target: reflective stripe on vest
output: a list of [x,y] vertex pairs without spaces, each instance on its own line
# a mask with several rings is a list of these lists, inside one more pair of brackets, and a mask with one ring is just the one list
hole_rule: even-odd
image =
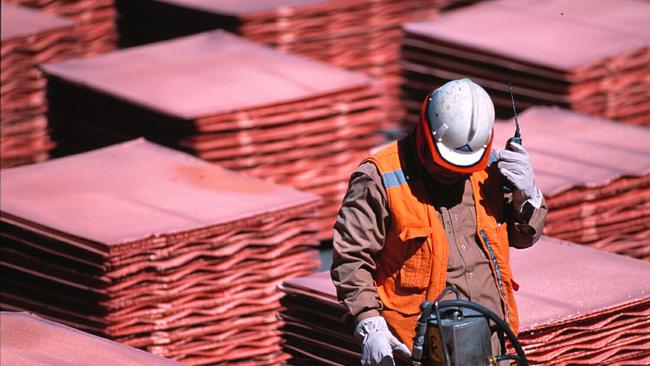
[[402,170],[398,169],[382,174],[382,178],[385,189],[388,189],[402,185],[407,183],[406,178]]

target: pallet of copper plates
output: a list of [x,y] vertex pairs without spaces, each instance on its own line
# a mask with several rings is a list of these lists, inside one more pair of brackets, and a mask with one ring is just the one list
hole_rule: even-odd
[[242,175],[180,152],[139,139],[89,152],[2,171],[0,214],[0,269],[2,273],[1,307],[6,310],[23,310],[166,357],[193,365],[246,362],[262,365],[279,363],[287,357],[281,353],[277,314],[281,295],[276,285],[284,280],[310,273],[319,266],[314,211],[320,202],[317,196]]
[[510,80],[517,99],[517,107],[522,109],[535,105],[556,105],[592,115],[634,124],[650,125],[650,34],[647,30],[647,20],[650,16],[650,2],[638,0],[576,2],[569,0],[536,1],[500,0],[487,2],[448,12],[433,20],[406,24],[402,50],[402,65],[405,73],[404,100],[408,110],[407,126],[419,119],[420,103],[429,91],[450,80],[468,77],[484,87],[494,100],[498,116],[512,117],[508,84]]
[[[528,149],[534,165],[536,182],[546,197],[549,210],[545,226],[545,234],[575,242],[650,261],[650,144],[650,128],[617,123],[554,107],[533,107],[519,115],[524,146]],[[514,133],[514,121],[495,124],[495,146],[504,146],[506,140]]]
[[579,365],[610,364],[646,365],[650,357],[650,267],[647,262],[575,245],[556,239],[548,239],[528,250],[513,252],[511,257],[515,280],[522,285],[517,293],[518,308],[522,316],[519,338],[525,349],[527,356],[533,363],[561,365],[572,364]]
[[182,366],[181,363],[159,357],[143,351],[114,342],[25,312],[4,312],[0,313],[0,361],[3,365],[24,366],[111,365],[120,364],[125,365],[144,366],[149,365]]
[[[252,41],[265,44],[344,68],[365,73],[379,80],[384,92],[386,110],[391,116],[390,120],[396,122],[403,114],[399,99],[401,76],[398,62],[401,32],[400,26],[403,22],[435,16],[439,10],[453,1],[444,0],[286,0],[267,2],[247,0],[237,2],[218,0],[118,0],[116,4],[120,15],[120,26],[121,40],[127,45],[137,45],[219,28],[238,34]],[[395,127],[397,123],[386,123],[385,128]]]
[[[510,251],[515,281],[521,286],[516,294],[520,318],[519,338],[531,364],[555,365],[610,365],[614,364],[646,365],[650,357],[650,263],[593,249],[543,236],[531,249]],[[285,308],[280,315],[284,321],[283,336],[286,342],[283,346],[293,357],[289,362],[295,365],[348,365],[359,363],[361,344],[352,336],[353,326],[343,321],[344,309],[338,302],[328,271],[284,282],[280,288],[287,294],[282,301]]]
[[44,66],[50,81],[49,99],[54,133],[61,153],[99,146],[143,135],[153,141],[183,150],[222,166],[321,195],[325,198],[320,213],[321,240],[330,237],[336,209],[340,203],[349,175],[372,147],[384,140],[379,130],[386,115],[381,107],[381,95],[375,83],[366,76],[262,46],[222,31],[212,31],[188,37],[124,50],[93,58]]
[[52,145],[49,135],[46,114],[46,80],[36,65],[43,63],[61,61],[72,58],[78,57],[80,50],[75,26],[72,22],[27,8],[7,4],[2,1],[1,6],[2,15],[0,77],[0,126],[2,133],[0,140],[0,168],[4,168],[46,160]]
[[115,12],[114,0],[68,0],[64,1],[54,0],[2,0],[10,3],[17,4],[37,9],[43,12],[59,16],[65,17],[75,22],[79,31],[78,35],[81,45],[83,56],[87,56],[104,53],[114,49],[117,44],[117,33],[115,24],[116,10]]

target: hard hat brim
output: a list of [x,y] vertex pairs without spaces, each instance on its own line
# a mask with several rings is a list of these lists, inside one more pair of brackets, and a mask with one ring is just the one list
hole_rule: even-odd
[[474,165],[482,159],[487,149],[488,148],[483,148],[477,151],[469,152],[458,152],[449,148],[441,143],[435,143],[436,147],[436,151],[440,156],[441,159],[457,167],[470,167]]

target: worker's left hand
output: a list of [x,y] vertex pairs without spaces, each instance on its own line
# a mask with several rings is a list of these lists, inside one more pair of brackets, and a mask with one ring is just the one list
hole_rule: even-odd
[[513,203],[517,212],[521,212],[524,202],[529,201],[536,208],[541,207],[542,198],[542,194],[535,185],[535,179],[533,169],[527,152],[522,145],[512,142],[510,145],[512,150],[500,149],[496,151],[498,161],[497,165],[502,175],[508,179],[514,187],[513,194]]

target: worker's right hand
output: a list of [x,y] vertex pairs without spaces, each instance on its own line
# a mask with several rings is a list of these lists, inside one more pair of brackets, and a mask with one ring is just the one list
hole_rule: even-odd
[[411,353],[407,346],[398,340],[390,331],[383,317],[379,316],[375,316],[363,320],[358,324],[354,333],[356,337],[362,340],[363,344],[361,363],[364,366],[374,366],[378,365],[385,366],[394,366],[393,352],[399,352],[410,358]]
[[513,142],[510,145],[510,150],[504,149],[498,149],[496,152],[498,162],[497,165],[502,175],[508,179],[514,185],[513,198],[513,203],[517,212],[521,212],[525,202],[530,202],[536,208],[540,208],[542,201],[542,195],[535,183],[535,177],[528,153],[521,144]]

